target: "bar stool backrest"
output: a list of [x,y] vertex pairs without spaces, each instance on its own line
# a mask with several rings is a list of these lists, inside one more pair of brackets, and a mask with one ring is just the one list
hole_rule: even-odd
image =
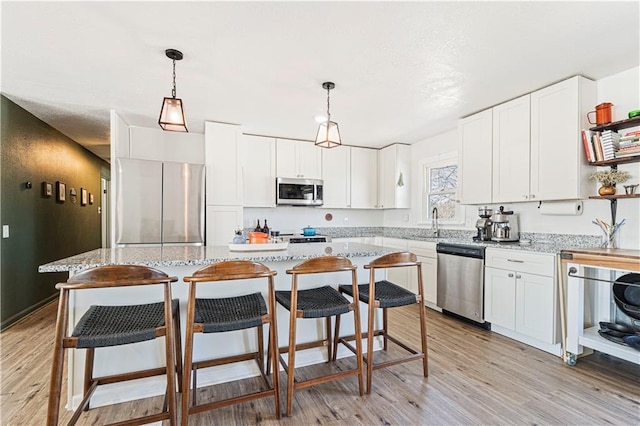
[[414,253],[408,252],[395,252],[380,257],[375,259],[368,264],[363,267],[367,269],[392,268],[395,267],[416,266],[422,263],[417,261],[417,257]]
[[170,277],[165,273],[156,269],[140,265],[108,265],[96,268],[92,268],[81,272],[69,278],[67,282],[59,283],[56,285],[56,289],[77,290],[85,288],[110,287],[118,287],[159,284],[178,281],[178,277]]
[[238,280],[254,278],[272,277],[278,273],[272,270],[260,263],[244,260],[232,260],[219,262],[202,268],[198,270],[189,277],[185,277],[183,281],[190,282],[204,282],[215,281]]
[[286,271],[287,274],[308,274],[330,272],[351,271],[357,268],[348,258],[336,256],[323,256],[321,257],[313,258],[302,262],[294,266],[293,268]]

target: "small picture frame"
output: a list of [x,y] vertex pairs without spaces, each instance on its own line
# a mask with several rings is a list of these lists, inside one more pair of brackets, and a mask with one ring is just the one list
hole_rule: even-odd
[[94,195],[93,193],[89,193],[88,196],[89,196],[88,200],[90,205],[92,205],[94,202]]
[[52,197],[53,195],[53,187],[52,183],[48,182],[42,182],[42,196],[48,198]]
[[66,184],[62,182],[58,181],[56,183],[56,201],[60,203],[64,203],[66,200]]
[[88,201],[88,193],[86,189],[85,188],[81,188],[80,193],[80,205],[82,206],[86,206]]

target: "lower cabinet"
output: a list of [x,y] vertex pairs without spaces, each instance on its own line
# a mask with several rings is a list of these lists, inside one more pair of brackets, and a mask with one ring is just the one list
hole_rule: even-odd
[[485,320],[492,324],[492,330],[499,332],[513,331],[515,334],[508,336],[516,339],[520,336],[534,339],[544,344],[553,345],[558,342],[557,336],[558,315],[556,295],[555,256],[543,254],[505,250],[497,250],[487,249],[485,273]]
[[[421,262],[421,270],[425,302],[430,307],[436,308],[437,300],[437,255],[435,242],[409,241],[408,246],[408,250],[416,254],[417,260]],[[414,272],[409,272],[409,289],[414,292],[418,293],[418,285],[417,274]]]

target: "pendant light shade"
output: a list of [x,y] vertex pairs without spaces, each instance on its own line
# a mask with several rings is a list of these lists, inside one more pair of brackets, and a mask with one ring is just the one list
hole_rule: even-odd
[[341,145],[341,139],[338,124],[330,119],[330,98],[329,93],[336,85],[332,82],[326,82],[321,86],[327,90],[327,120],[319,125],[319,126],[315,141],[315,145],[326,148],[332,148]]
[[183,58],[183,54],[179,51],[174,49],[168,49],[164,52],[168,58],[172,59],[173,63],[173,80],[172,97],[164,97],[158,122],[161,128],[166,131],[188,132],[182,100],[180,98],[176,98],[176,84],[175,63]]

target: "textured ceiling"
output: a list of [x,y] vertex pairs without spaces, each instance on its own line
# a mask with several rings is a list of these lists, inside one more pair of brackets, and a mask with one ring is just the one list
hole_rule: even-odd
[[129,125],[156,127],[162,98],[171,94],[171,61],[163,55],[166,47],[182,50],[186,58],[177,63],[177,96],[183,99],[190,131],[202,133],[205,120],[242,124],[246,133],[305,139],[314,138],[317,127],[314,117],[326,111],[326,93],[321,87],[322,81],[334,81],[337,87],[331,93],[331,117],[339,123],[344,144],[379,147],[395,142],[412,143],[454,128],[458,118],[577,74],[599,79],[639,65],[639,2],[181,2],[2,2],[2,6],[2,93],[46,122],[104,158],[109,158],[109,109],[115,109]]

